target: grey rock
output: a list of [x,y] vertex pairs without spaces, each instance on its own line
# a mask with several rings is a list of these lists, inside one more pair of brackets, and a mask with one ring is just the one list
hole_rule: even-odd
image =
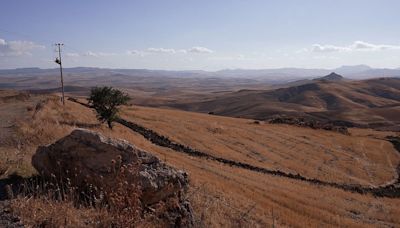
[[138,148],[124,140],[116,139],[112,139],[95,132],[83,129],[76,129],[69,135],[52,144],[45,146],[40,146],[32,158],[32,164],[39,173],[47,178],[69,178],[73,185],[84,188],[85,186],[92,185],[100,189],[109,189],[114,187],[118,184],[115,177],[116,169],[123,167],[133,167],[138,172],[133,172],[129,175],[124,176],[126,182],[130,185],[139,185],[142,193],[140,199],[144,205],[150,205],[172,197],[177,197],[182,204],[178,206],[179,210],[178,216],[185,216],[185,218],[179,218],[175,221],[190,221],[185,226],[193,224],[193,217],[190,205],[185,199],[185,195],[189,186],[188,174],[184,172],[167,165],[155,156],[148,152]]

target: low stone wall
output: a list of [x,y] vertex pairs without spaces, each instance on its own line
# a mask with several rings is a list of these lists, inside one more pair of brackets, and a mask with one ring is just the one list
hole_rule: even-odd
[[[135,123],[127,121],[123,119],[119,119],[117,122],[140,134],[153,143],[160,146],[169,148],[178,152],[184,153],[190,156],[198,157],[216,161],[233,167],[237,167],[265,174],[273,175],[302,181],[322,186],[327,186],[362,194],[370,193],[379,197],[400,197],[400,189],[398,185],[400,184],[400,178],[393,184],[376,188],[359,185],[342,184],[338,183],[324,181],[313,178],[308,178],[298,174],[287,173],[277,170],[272,170],[255,166],[249,164],[214,156],[172,141],[167,137],[160,135],[154,131],[146,128]],[[400,164],[397,169],[398,173],[400,173]]]
[[[362,194],[370,193],[378,197],[383,197],[400,198],[400,177],[392,184],[386,186],[376,187],[370,187],[354,184],[344,184],[324,181],[318,179],[305,177],[297,173],[297,174],[283,172],[279,170],[272,170],[237,161],[235,161],[211,155],[185,145],[180,144],[171,140],[167,137],[159,134],[151,129],[146,128],[135,123],[120,118],[116,121],[126,127],[140,134],[148,140],[157,145],[171,149],[177,152],[183,153],[192,156],[215,161],[231,166],[265,174],[283,177],[306,182],[317,185],[331,187],[351,192]],[[76,102],[90,108],[90,105],[75,101]],[[397,171],[400,175],[400,163],[397,168]],[[395,148],[400,151],[398,147]],[[391,140],[391,142],[396,146]]]
[[284,117],[278,116],[280,117],[275,117],[269,120],[268,122],[272,124],[287,124],[302,127],[306,127],[314,129],[320,129],[338,132],[342,134],[348,135],[350,134],[347,127],[342,125],[340,126],[336,125],[332,122],[321,122],[314,120],[305,118],[297,117]]

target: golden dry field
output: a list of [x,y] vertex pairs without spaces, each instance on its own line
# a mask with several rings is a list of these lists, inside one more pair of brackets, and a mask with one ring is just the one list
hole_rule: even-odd
[[[280,227],[327,227],[331,226],[356,227],[400,227],[400,199],[358,194],[331,187],[324,187],[301,181],[259,173],[239,168],[232,167],[210,160],[193,157],[153,144],[142,136],[119,124],[111,131],[104,125],[99,125],[92,110],[79,104],[67,101],[65,108],[59,103],[59,97],[34,95],[19,98],[19,93],[11,91],[0,91],[1,130],[0,139],[1,168],[4,172],[3,177],[15,172],[26,177],[35,173],[30,164],[31,157],[38,146],[51,143],[68,134],[76,127],[89,128],[111,137],[124,139],[141,148],[155,154],[170,165],[188,172],[192,184],[189,194],[196,216],[204,227],[228,227],[239,224],[245,227],[270,227],[274,225]],[[302,128],[285,125],[257,124],[251,119],[231,118],[173,110],[130,106],[122,108],[121,117],[151,129],[180,143],[213,155],[262,167],[293,173],[330,182],[376,186],[386,184],[397,178],[395,169],[400,162],[400,155],[384,137],[388,135],[399,135],[392,132],[380,132],[364,129],[351,129],[351,136],[328,131]],[[85,209],[70,208],[78,213]]]

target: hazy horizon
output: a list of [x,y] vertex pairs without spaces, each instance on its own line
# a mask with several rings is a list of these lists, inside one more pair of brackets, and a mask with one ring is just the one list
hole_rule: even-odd
[[300,4],[290,0],[282,1],[219,1],[167,1],[118,1],[112,4],[107,1],[76,1],[60,2],[56,5],[51,1],[45,0],[28,2],[7,0],[2,2],[0,15],[0,69],[24,68],[29,67],[52,68],[56,67],[53,61],[56,56],[53,44],[57,42],[63,42],[63,66],[68,67],[81,66],[107,68],[175,70],[202,70],[213,71],[225,69],[266,69],[287,68],[334,69],[343,65],[354,65],[365,64],[375,68],[399,68],[400,57],[400,30],[398,22],[400,17],[396,9],[400,8],[400,2],[392,0],[372,1],[304,1]]
[[[357,65],[342,65],[337,67],[331,68],[306,68],[294,67],[286,66],[288,67],[270,68],[226,68],[213,70],[193,69],[178,70],[173,70],[153,68],[130,68],[120,67],[122,68],[116,67],[107,67],[85,66],[80,66],[64,67],[64,69],[83,68],[104,69],[127,70],[139,70],[160,71],[198,71],[213,72],[224,71],[229,70],[227,71],[244,70],[254,71],[261,70],[272,70],[289,69],[293,69],[316,70],[331,70],[333,71],[341,68],[345,68],[350,67],[348,68],[357,67],[367,67],[371,69],[378,69],[399,70],[400,68],[400,67],[386,68],[377,68],[364,64],[359,64]],[[0,68],[0,70],[8,70],[29,69],[52,70],[59,70],[59,66],[50,67],[46,67],[26,66],[28,67],[5,68]]]

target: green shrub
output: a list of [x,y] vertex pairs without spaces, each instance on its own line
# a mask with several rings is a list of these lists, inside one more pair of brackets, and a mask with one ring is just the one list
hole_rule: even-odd
[[102,122],[107,122],[109,128],[112,129],[112,122],[118,119],[118,113],[119,109],[118,106],[127,104],[130,99],[128,95],[117,89],[113,89],[112,87],[96,87],[91,89],[91,93],[88,99],[90,105],[96,110],[97,114],[97,118]]

